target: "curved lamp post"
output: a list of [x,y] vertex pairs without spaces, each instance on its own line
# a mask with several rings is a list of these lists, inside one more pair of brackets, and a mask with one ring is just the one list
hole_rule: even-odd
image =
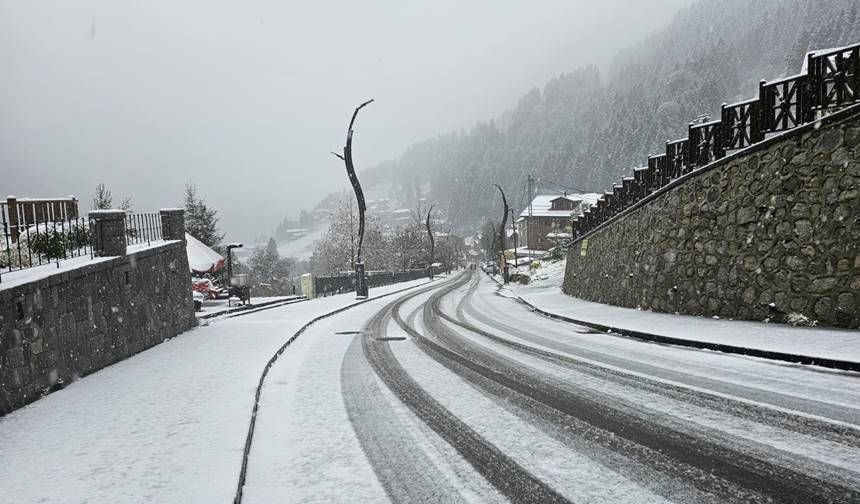
[[428,210],[426,220],[425,222],[426,228],[430,242],[430,252],[429,271],[428,275],[431,282],[434,278],[433,265],[434,261],[435,249],[435,241],[431,230],[430,223],[430,219],[433,206],[432,204]]
[[357,178],[352,158],[352,149],[353,127],[355,121],[358,113],[362,108],[375,101],[372,99],[363,103],[356,108],[349,123],[346,141],[343,151],[343,155],[333,152],[334,155],[344,161],[348,177],[354,190],[359,212],[359,239],[356,256],[354,258],[356,298],[367,298],[369,293],[365,275],[365,267],[362,256],[362,247],[364,235],[366,205],[362,189]]
[[506,246],[505,239],[505,229],[509,208],[504,191],[502,189],[497,183],[493,185],[497,187],[501,194],[503,205],[503,215],[499,231],[499,235],[502,253],[503,267],[503,279],[504,283],[508,283],[509,279],[509,270],[507,261],[505,255],[505,250]]

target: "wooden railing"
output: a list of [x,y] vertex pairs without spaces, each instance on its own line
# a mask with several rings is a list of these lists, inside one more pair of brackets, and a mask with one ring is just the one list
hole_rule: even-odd
[[4,235],[13,241],[17,241],[20,229],[39,224],[69,221],[79,217],[78,208],[78,200],[73,196],[62,198],[17,198],[13,196],[8,196],[5,202],[0,202],[0,219],[2,223]]
[[719,120],[689,124],[687,138],[666,142],[665,154],[650,156],[646,167],[635,169],[632,177],[626,177],[610,191],[604,193],[594,206],[573,222],[573,239],[584,236],[602,224],[678,178],[706,165],[723,158],[731,151],[745,148],[764,140],[767,136],[795,128],[835,111],[860,102],[860,44],[820,53],[808,54],[804,73],[769,82],[760,81],[758,97],[733,104],[722,104]]

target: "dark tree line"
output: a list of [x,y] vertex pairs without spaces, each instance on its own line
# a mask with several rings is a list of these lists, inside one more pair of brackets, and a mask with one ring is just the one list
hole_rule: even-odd
[[758,81],[799,73],[805,51],[860,42],[860,17],[857,2],[848,0],[702,0],[679,12],[667,27],[615,57],[606,76],[595,67],[578,68],[526,93],[515,107],[495,119],[477,124],[471,131],[444,134],[413,145],[397,160],[385,162],[362,173],[368,187],[390,184],[391,195],[402,201],[414,201],[419,195],[441,203],[439,211],[456,219],[455,229],[475,229],[482,218],[501,213],[501,200],[492,193],[497,182],[508,192],[511,206],[520,211],[520,194],[528,171],[542,179],[594,192],[607,190],[619,177],[644,164],[648,155],[664,151],[664,141],[685,137],[688,122],[704,114],[717,115],[720,105],[756,96]]

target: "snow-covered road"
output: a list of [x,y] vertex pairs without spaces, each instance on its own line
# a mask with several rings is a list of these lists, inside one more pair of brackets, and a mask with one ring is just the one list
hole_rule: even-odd
[[[264,365],[281,344],[310,319],[354,303],[354,295],[339,295],[253,313],[204,325],[91,375],[0,419],[0,503],[22,504],[36,502],[61,503],[202,503],[231,502],[234,497],[255,389]],[[376,296],[424,284],[426,279],[372,289],[371,295]]]
[[[498,285],[474,271],[425,285],[416,281],[408,291],[363,304],[311,325],[274,363],[262,389],[242,500],[247,504],[283,502],[619,502],[642,503],[673,502],[860,502],[860,375],[631,340],[540,317],[512,299],[497,295]],[[346,295],[229,319],[194,331],[94,375],[0,420],[0,481],[10,502],[232,502],[257,379],[270,355],[311,318],[354,302]],[[374,290],[376,295],[402,288],[404,284]]]
[[[383,308],[370,304],[313,327],[293,353],[287,353],[262,396],[260,425],[251,455],[244,502],[403,502],[855,502],[860,496],[860,377],[854,374],[640,342],[538,317],[510,299],[496,295],[497,286],[473,273],[395,298]],[[362,335],[337,334],[364,328]]]

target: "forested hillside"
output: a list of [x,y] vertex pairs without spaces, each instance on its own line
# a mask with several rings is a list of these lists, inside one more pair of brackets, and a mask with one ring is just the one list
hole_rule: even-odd
[[588,191],[602,191],[635,166],[644,164],[648,155],[663,152],[665,140],[685,137],[688,122],[705,113],[716,117],[720,104],[756,96],[758,81],[798,73],[806,51],[860,42],[860,14],[855,0],[703,0],[679,12],[670,25],[615,57],[606,76],[593,67],[575,69],[529,91],[514,107],[497,118],[477,124],[471,131],[444,134],[409,147],[401,157],[361,172],[366,185],[391,184],[392,196],[407,202],[420,195],[436,202],[456,227],[473,229],[483,217],[500,214],[500,204],[491,184],[501,183],[515,206],[520,203],[525,178],[530,172],[542,180]]

